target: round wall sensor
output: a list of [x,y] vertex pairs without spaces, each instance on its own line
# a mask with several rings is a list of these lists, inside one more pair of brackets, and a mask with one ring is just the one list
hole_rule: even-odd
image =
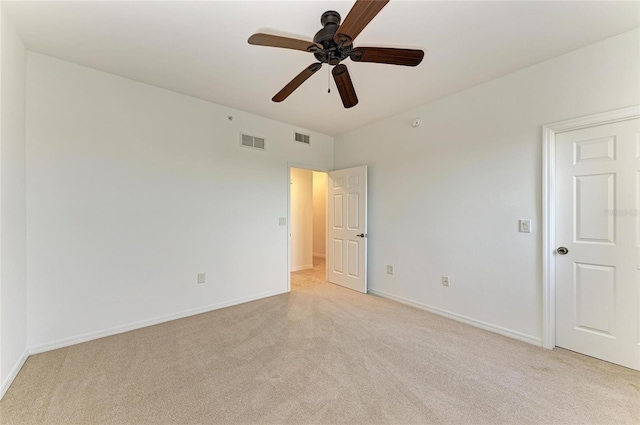
[[412,126],[415,128],[420,127],[422,123],[422,120],[419,118],[415,118],[412,122]]

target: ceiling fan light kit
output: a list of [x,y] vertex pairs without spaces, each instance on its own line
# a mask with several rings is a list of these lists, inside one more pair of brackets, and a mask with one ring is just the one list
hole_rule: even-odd
[[379,13],[389,0],[357,0],[343,22],[339,13],[335,11],[328,11],[322,14],[320,21],[323,27],[315,35],[312,42],[303,40],[261,33],[254,34],[248,39],[249,44],[298,50],[313,53],[318,62],[312,64],[300,73],[271,99],[275,102],[281,102],[321,68],[324,63],[334,67],[332,73],[343,104],[345,108],[351,108],[359,102],[347,67],[341,62],[348,58],[356,62],[368,62],[408,66],[416,66],[422,61],[424,54],[423,50],[369,47],[353,48],[353,41],[375,16]]

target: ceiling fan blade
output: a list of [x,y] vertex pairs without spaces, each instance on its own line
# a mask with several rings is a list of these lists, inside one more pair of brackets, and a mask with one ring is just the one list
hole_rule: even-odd
[[332,71],[336,85],[345,108],[350,108],[356,105],[358,101],[347,67],[343,64],[336,65]]
[[357,0],[356,2],[341,25],[335,33],[334,39],[337,43],[341,42],[346,45],[350,44],[368,24],[382,9],[388,2],[390,0]]
[[310,52],[314,52],[322,49],[321,45],[309,41],[292,38],[260,33],[255,33],[248,40],[248,44],[257,45],[284,48]]
[[350,56],[353,61],[360,62],[371,62],[398,65],[411,66],[416,66],[421,63],[424,56],[424,51],[420,50],[408,49],[386,48],[370,47],[362,47],[351,50]]
[[284,100],[294,91],[316,72],[322,67],[322,63],[314,63],[308,67],[299,74],[292,80],[279,92],[272,98],[272,101],[277,102],[281,102]]

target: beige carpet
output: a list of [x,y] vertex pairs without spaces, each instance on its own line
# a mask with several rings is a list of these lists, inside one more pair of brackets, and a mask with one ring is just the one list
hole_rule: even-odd
[[323,282],[323,265],[317,270],[295,273],[293,292],[30,357],[0,405],[1,424],[231,424],[260,423],[373,424],[377,423],[516,424],[619,424],[640,422],[640,373],[560,349],[548,351],[370,295],[364,295]]

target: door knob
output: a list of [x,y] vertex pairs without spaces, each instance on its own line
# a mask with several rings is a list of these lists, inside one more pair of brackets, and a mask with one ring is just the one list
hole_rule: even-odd
[[365,237],[364,233],[362,233],[355,236],[363,238]]
[[569,252],[568,248],[564,247],[561,247],[557,248],[557,253],[561,255],[565,255]]

